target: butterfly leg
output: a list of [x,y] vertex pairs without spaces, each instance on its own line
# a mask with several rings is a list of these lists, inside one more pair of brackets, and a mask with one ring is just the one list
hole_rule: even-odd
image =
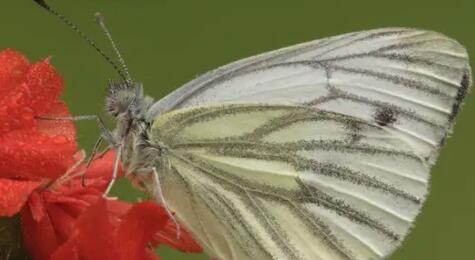
[[119,165],[122,153],[122,146],[120,143],[117,147],[116,152],[117,150],[113,168],[112,176],[110,181],[104,193],[103,192],[103,197],[106,198],[116,180],[118,175]]
[[78,157],[75,155],[79,155],[79,157],[73,165],[68,168],[64,174],[55,180],[47,186],[50,189],[54,190],[55,188],[56,187],[61,185],[65,182],[73,178],[78,176],[77,174],[73,174],[79,167],[84,161],[85,155],[85,154],[84,150],[81,150],[74,155],[74,157]]
[[81,116],[77,116],[55,117],[47,117],[43,116],[37,117],[37,119],[50,120],[56,120],[61,121],[59,120],[68,121],[78,121],[89,120],[96,121],[101,131],[101,137],[105,139],[109,142],[115,144],[116,142],[114,137],[111,131],[106,127],[104,122],[99,116],[95,115],[82,115]]
[[155,201],[161,205],[165,210],[170,219],[173,221],[176,227],[177,233],[177,239],[179,239],[181,234],[180,235],[181,231],[180,226],[178,222],[174,216],[169,209],[168,205],[165,200],[164,198],[158,173],[155,167],[152,168],[153,172],[153,176],[156,189],[155,194]]
[[[86,186],[85,179],[87,171],[92,162],[99,147],[102,144],[103,138],[104,137],[100,136],[99,137],[94,145],[92,150],[91,155],[88,159],[86,165],[86,169],[83,175],[82,174],[82,178],[81,182],[83,187],[85,187]],[[106,149],[106,151],[109,151],[109,149]]]

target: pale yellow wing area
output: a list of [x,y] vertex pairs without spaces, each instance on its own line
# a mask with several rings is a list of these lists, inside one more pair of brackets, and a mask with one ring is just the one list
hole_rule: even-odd
[[239,104],[186,108],[163,114],[154,121],[150,136],[150,142],[161,149],[160,163],[157,167],[165,199],[171,210],[175,212],[178,219],[189,228],[210,255],[225,260],[260,259],[303,259],[307,260],[364,259],[383,259],[399,246],[415,220],[427,193],[430,168],[429,158],[422,157],[418,154],[388,126],[306,106],[251,104]]

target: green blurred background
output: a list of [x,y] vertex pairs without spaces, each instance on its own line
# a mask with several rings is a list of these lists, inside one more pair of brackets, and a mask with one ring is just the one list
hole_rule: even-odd
[[[105,38],[93,21],[93,15],[97,10],[103,13],[115,39],[125,56],[134,79],[143,82],[147,93],[158,99],[189,80],[206,71],[241,58],[282,47],[323,37],[354,31],[389,26],[417,27],[439,31],[456,39],[466,46],[475,58],[475,0],[427,1],[406,0],[392,1],[347,0],[303,1],[275,0],[271,1],[177,0],[138,1],[126,0],[67,1],[52,0],[48,2],[80,26],[84,31],[109,53],[111,49]],[[467,99],[463,110],[458,119],[453,137],[449,139],[433,172],[432,191],[415,228],[403,245],[391,259],[406,260],[420,259],[445,260],[466,260],[475,259],[475,174],[473,167],[475,140],[475,97]],[[2,0],[0,7],[0,49],[10,47],[20,50],[33,61],[51,56],[52,62],[65,78],[66,86],[64,97],[74,114],[103,114],[104,90],[108,79],[117,77],[113,70],[88,46],[68,28],[39,8],[31,0]],[[89,151],[98,134],[97,126],[91,122],[78,123],[80,144]],[[181,254],[162,247],[159,252],[163,259],[209,259],[205,256]],[[121,181],[114,190],[124,198],[134,200],[137,194],[130,189],[126,182]]]

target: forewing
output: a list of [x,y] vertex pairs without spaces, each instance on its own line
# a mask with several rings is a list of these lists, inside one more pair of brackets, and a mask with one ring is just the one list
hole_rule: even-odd
[[265,103],[303,105],[352,116],[367,121],[378,121],[383,125],[389,125],[394,134],[405,141],[417,155],[433,162],[436,157],[438,148],[443,141],[471,84],[471,73],[465,48],[450,38],[435,32],[404,28],[385,28],[374,30],[352,33],[301,44],[267,53],[235,62],[212,71],[186,84],[155,104],[149,111],[149,118],[154,119],[158,114],[178,108],[220,103]]
[[382,259],[393,251],[406,235],[419,211],[428,189],[430,164],[413,151],[412,147],[387,127],[353,117],[304,106],[262,105],[225,105],[182,109],[159,116],[152,126],[151,142],[163,148],[159,172],[165,199],[180,220],[193,232],[200,243],[212,255],[221,259],[312,259],[332,260],[339,259]]

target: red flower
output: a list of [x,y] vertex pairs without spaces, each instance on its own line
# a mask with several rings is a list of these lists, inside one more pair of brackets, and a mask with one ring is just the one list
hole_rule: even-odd
[[[94,161],[87,176],[86,182],[86,186],[82,186],[81,180],[81,176],[70,178],[66,177],[57,179],[48,186],[34,191],[30,196],[26,207],[24,207],[21,213],[24,244],[31,254],[37,259],[48,259],[53,252],[61,245],[70,239],[70,238],[76,231],[76,221],[85,211],[90,205],[96,203],[102,196],[110,179],[111,172],[114,153],[110,153],[101,159]],[[77,171],[72,172],[71,175],[79,175],[85,168],[80,166]],[[123,205],[123,210],[128,209],[128,206]],[[97,171],[97,169],[105,169],[101,171]],[[114,202],[118,204],[121,202]]]
[[82,259],[113,260],[122,260],[135,259],[140,260],[157,259],[147,245],[152,238],[153,234],[165,226],[167,220],[167,216],[165,211],[154,203],[148,202],[144,202],[133,206],[124,217],[121,222],[113,222],[108,215],[107,206],[107,201],[101,199],[88,209],[78,220],[78,232],[72,236],[70,240],[55,252],[50,260]]
[[34,118],[45,114],[61,116],[69,113],[64,103],[57,99],[61,91],[62,81],[46,60],[31,66],[23,56],[11,50],[0,52],[0,177],[0,191],[5,195],[0,198],[0,216],[11,216],[18,212],[31,192],[40,185],[48,178],[54,178],[64,173],[73,161],[73,155],[77,150],[75,139],[75,129],[71,122],[64,121],[57,124],[54,128],[50,122],[40,122]]
[[63,83],[61,78],[47,60],[32,65],[21,55],[12,50],[7,50],[0,53],[0,143],[0,173],[3,178],[31,179],[40,180],[46,178],[53,179],[63,174],[74,161],[73,156],[77,151],[76,136],[74,125],[68,121],[56,121],[38,120],[34,117],[47,115],[52,116],[61,116],[70,115],[66,105],[58,98],[61,93]]
[[80,259],[156,259],[148,244],[164,243],[186,252],[201,252],[200,248],[183,227],[180,239],[176,240],[176,229],[174,224],[157,204],[147,202],[134,205],[118,201],[101,199],[110,180],[115,152],[109,152],[103,157],[94,161],[88,170],[85,187],[80,181],[86,167],[81,163],[85,156],[83,152],[78,152],[74,124],[69,121],[43,120],[38,118],[68,116],[69,112],[65,104],[59,99],[62,89],[62,79],[47,60],[32,65],[20,54],[12,50],[0,51],[0,193],[0,216],[12,216],[20,212],[24,244],[30,254],[37,260]]

